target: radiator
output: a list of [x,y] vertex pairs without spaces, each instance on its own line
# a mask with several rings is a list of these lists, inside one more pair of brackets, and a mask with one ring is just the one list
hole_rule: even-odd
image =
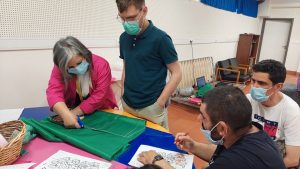
[[213,61],[212,57],[202,57],[204,58],[199,58],[191,60],[181,61],[178,62],[181,64],[182,74],[182,79],[179,85],[178,84],[178,88],[182,88],[192,86],[196,83],[195,82],[196,78],[201,76],[205,76],[206,82],[212,82],[214,79],[214,68]]

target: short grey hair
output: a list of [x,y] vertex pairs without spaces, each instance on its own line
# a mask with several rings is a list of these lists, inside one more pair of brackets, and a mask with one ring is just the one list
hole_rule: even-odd
[[68,68],[67,66],[69,62],[74,56],[79,55],[83,57],[90,64],[90,68],[92,66],[91,63],[91,58],[92,54],[90,50],[85,46],[77,39],[76,38],[71,36],[67,36],[66,38],[62,38],[58,41],[56,43],[54,46],[53,51],[53,60],[55,65],[59,68],[60,72],[63,77],[65,84],[69,83],[68,82],[72,77],[73,76],[68,73]]

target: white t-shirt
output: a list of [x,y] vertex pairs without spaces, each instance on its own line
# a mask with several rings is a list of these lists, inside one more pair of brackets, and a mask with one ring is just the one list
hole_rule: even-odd
[[274,141],[281,140],[285,140],[285,145],[296,146],[300,146],[300,109],[298,104],[288,96],[282,93],[283,97],[281,101],[276,105],[272,107],[265,107],[260,103],[252,99],[251,95],[247,93],[247,97],[250,101],[252,106],[252,120],[261,124],[266,132]]

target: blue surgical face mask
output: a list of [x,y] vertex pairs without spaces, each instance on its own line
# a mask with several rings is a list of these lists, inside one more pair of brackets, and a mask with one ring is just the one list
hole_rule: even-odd
[[270,89],[258,88],[252,86],[250,93],[252,98],[258,102],[263,102],[268,100],[270,96],[268,96],[267,97],[266,92]]
[[83,75],[86,73],[89,66],[89,63],[85,60],[83,60],[79,65],[74,68],[67,69],[69,70],[68,71],[70,74]]
[[220,140],[216,140],[212,139],[211,134],[211,133],[217,126],[220,122],[218,122],[211,130],[207,130],[200,128],[202,129],[200,129],[203,134],[204,134],[205,138],[213,144],[218,145],[223,145],[224,141],[223,142],[224,137],[223,136]]
[[141,30],[140,25],[139,27],[139,22],[137,21],[126,21],[123,23],[123,27],[126,33],[130,35],[138,35],[138,34]]

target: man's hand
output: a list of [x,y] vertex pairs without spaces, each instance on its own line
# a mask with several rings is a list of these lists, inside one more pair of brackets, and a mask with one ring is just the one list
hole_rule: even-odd
[[152,162],[155,156],[158,155],[155,151],[151,150],[149,151],[145,151],[139,154],[138,161],[139,161],[144,164],[152,164]]
[[156,102],[159,107],[163,109],[164,107],[165,109],[165,102],[162,101],[158,99]]
[[195,145],[195,141],[186,133],[177,133],[175,139],[174,143],[178,148],[188,152],[193,153],[192,151],[194,150]]

